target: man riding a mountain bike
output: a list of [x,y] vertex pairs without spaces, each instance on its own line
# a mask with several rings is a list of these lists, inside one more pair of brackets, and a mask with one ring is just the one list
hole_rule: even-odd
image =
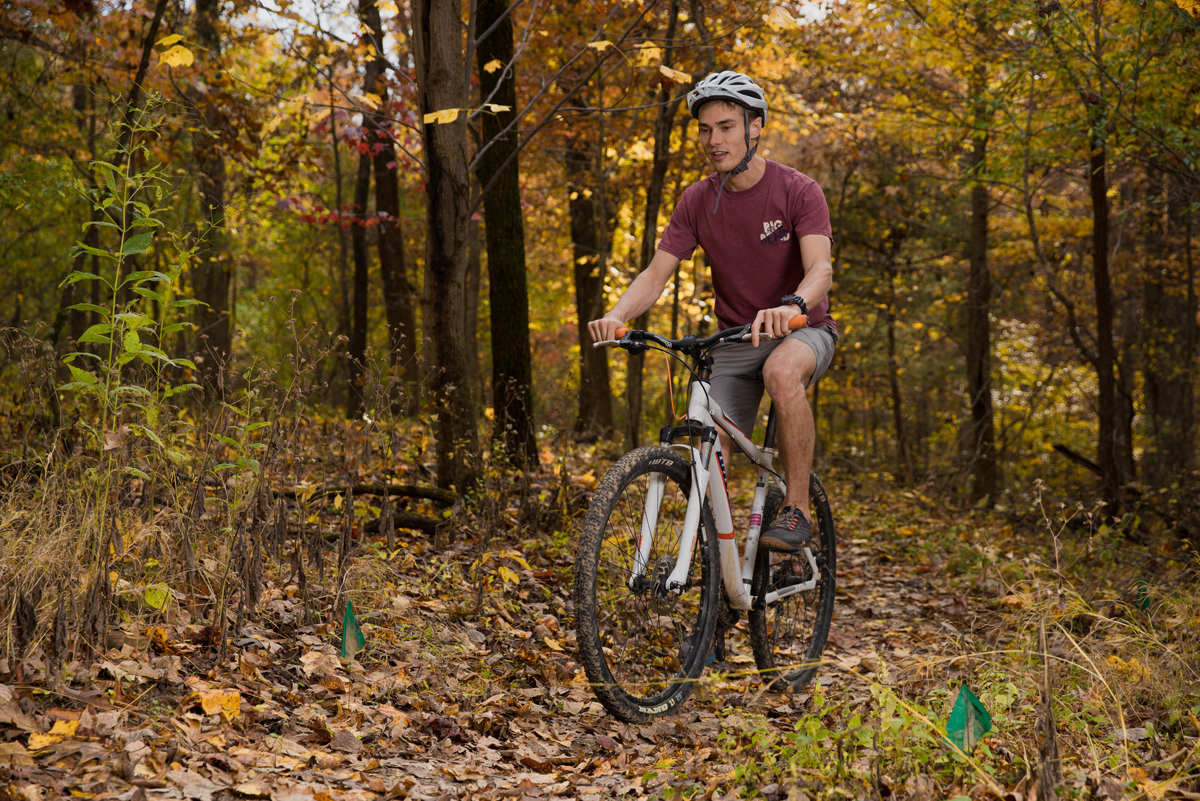
[[[731,342],[713,347],[712,392],[728,421],[750,437],[764,386],[775,404],[780,448],[788,479],[784,509],[758,540],[763,548],[794,553],[810,543],[809,476],[815,441],[815,425],[805,391],[829,368],[837,338],[837,327],[829,312],[828,293],[832,285],[831,230],[827,204],[819,184],[797,170],[756,155],[768,108],[764,92],[750,77],[730,70],[708,75],[687,96],[689,111],[699,122],[699,141],[716,172],[686,189],[648,267],[632,283],[607,315],[588,324],[594,342],[615,340],[627,321],[639,317],[656,303],[681,260],[691,258],[697,244],[704,249],[710,262],[720,328],[752,324],[751,349]],[[801,314],[808,317],[808,327],[789,332],[789,321]],[[733,440],[721,430],[721,453],[733,454]]]

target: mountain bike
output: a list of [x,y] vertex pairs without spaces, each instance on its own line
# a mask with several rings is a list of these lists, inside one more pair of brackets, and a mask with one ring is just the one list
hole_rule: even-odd
[[[810,480],[812,540],[802,552],[790,554],[758,549],[759,532],[776,517],[784,498],[785,476],[774,466],[776,422],[772,404],[762,447],[757,446],[726,417],[709,392],[713,345],[748,340],[750,326],[740,326],[702,338],[690,335],[674,340],[646,331],[620,329],[618,340],[594,343],[622,348],[634,353],[658,349],[683,363],[691,375],[686,419],[660,430],[660,445],[637,448],[619,459],[600,482],[587,513],[577,552],[575,583],[576,631],[580,658],[595,695],[612,715],[627,722],[641,722],[677,711],[713,658],[724,660],[725,635],[746,612],[755,664],[773,689],[802,689],[814,676],[829,633],[835,592],[836,541],[833,517],[826,491],[815,473]],[[716,429],[724,430],[758,468],[744,552],[739,554],[726,481],[726,461]],[[802,314],[791,322],[792,331],[807,324]]]

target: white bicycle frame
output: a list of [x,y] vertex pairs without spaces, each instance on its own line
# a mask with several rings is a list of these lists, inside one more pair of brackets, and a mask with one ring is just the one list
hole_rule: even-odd
[[[702,442],[700,449],[690,444],[667,445],[687,454],[693,471],[693,478],[675,566],[664,583],[667,590],[678,593],[685,587],[696,542],[703,500],[703,492],[707,491],[711,501],[718,543],[723,583],[731,608],[750,611],[756,599],[750,593],[768,486],[774,484],[786,491],[783,480],[771,469],[777,452],[774,448],[759,448],[727,418],[717,401],[710,396],[708,381],[697,379],[692,382],[687,418],[708,427],[716,427],[728,434],[758,468],[750,522],[744,553],[739,556],[728,493],[724,458],[719,439],[714,443]],[[638,542],[638,551],[629,580],[630,587],[645,573],[664,490],[664,479],[661,474],[654,474],[650,481]],[[815,588],[820,578],[820,572],[810,546],[803,551],[812,571],[811,580],[766,593],[765,603],[769,605],[791,595]],[[711,469],[711,459],[715,452],[719,469]]]

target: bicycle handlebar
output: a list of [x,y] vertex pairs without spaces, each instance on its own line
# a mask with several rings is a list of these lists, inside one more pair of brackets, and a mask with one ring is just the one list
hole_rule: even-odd
[[[672,350],[681,350],[695,348],[704,350],[721,341],[746,341],[752,338],[751,323],[721,331],[704,338],[697,338],[691,335],[677,340],[671,340],[648,331],[639,331],[620,327],[616,332],[618,339],[602,341],[593,343],[593,347],[608,346],[644,350],[646,341],[650,341]],[[799,313],[788,322],[788,330],[793,331],[808,327],[808,316]],[[760,338],[771,340],[773,336],[765,332],[760,334]],[[630,334],[641,335],[631,339]]]

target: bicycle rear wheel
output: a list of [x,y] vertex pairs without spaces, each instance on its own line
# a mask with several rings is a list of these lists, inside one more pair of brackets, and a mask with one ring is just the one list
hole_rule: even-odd
[[[768,593],[810,581],[814,575],[805,554],[774,553],[759,547],[756,557],[751,590],[756,602],[748,618],[756,665],[774,690],[784,690],[789,684],[796,692],[807,685],[815,674],[829,634],[836,586],[836,538],[832,513],[826,492],[815,473],[810,480],[810,520],[813,526],[812,550],[820,575],[814,588],[797,592],[766,606],[759,599]],[[775,490],[768,496],[763,525],[769,525],[782,500],[782,495]]]
[[[705,500],[685,587],[679,593],[664,586],[678,555],[692,478],[691,467],[678,452],[661,446],[642,447],[625,455],[609,470],[595,493],[584,524],[577,555],[575,582],[576,627],[580,658],[596,696],[612,715],[627,722],[641,722],[676,711],[689,694],[706,665],[713,643],[720,578],[716,531],[710,506]],[[653,530],[652,547],[637,585],[631,587],[651,482],[661,482],[662,493]]]

